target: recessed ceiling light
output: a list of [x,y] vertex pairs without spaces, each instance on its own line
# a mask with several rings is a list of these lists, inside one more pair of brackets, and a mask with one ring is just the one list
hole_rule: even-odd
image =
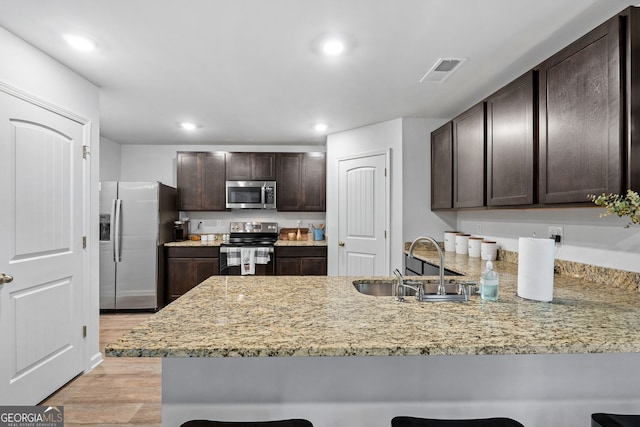
[[343,41],[333,38],[335,39],[330,39],[325,41],[322,46],[322,51],[327,55],[338,55],[344,52],[345,48],[345,45]]
[[192,131],[196,129],[197,127],[197,125],[193,123],[189,122],[181,122],[180,125],[181,128],[188,131]]
[[351,34],[340,32],[331,32],[327,33],[321,34],[314,38],[311,45],[313,52],[320,55],[331,57],[335,57],[344,55],[353,51],[356,45],[355,39]]
[[328,126],[326,123],[318,123],[314,125],[314,127],[315,131],[319,132],[323,132],[327,130]]
[[88,52],[93,50],[97,47],[96,43],[92,40],[86,37],[74,34],[64,34],[63,37],[66,42],[71,46],[78,50],[84,51]]

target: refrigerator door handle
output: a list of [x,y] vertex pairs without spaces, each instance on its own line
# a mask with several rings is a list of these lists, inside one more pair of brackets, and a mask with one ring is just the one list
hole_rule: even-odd
[[114,199],[114,206],[115,234],[113,242],[114,254],[114,262],[121,262],[121,213],[122,199]]
[[116,262],[116,246],[115,241],[116,235],[116,231],[115,227],[116,223],[116,199],[112,199],[111,208],[109,238],[111,249],[111,255],[114,262]]

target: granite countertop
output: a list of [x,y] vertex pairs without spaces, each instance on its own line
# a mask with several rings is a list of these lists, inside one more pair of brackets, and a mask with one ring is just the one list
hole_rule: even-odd
[[[195,241],[187,240],[185,241],[169,242],[164,244],[165,246],[170,247],[203,247],[220,246],[223,242],[222,240],[208,241]],[[277,240],[274,246],[321,246],[319,247],[327,246],[327,240],[317,241],[313,240],[309,239],[309,240],[294,241],[284,240]]]
[[[116,341],[106,346],[106,356],[185,357],[353,356],[572,353],[640,352],[640,293],[622,287],[606,286],[567,275],[555,277],[553,302],[547,303],[525,300],[516,296],[517,264],[496,260],[494,269],[500,273],[500,294],[498,302],[483,302],[475,295],[466,303],[445,302],[429,303],[409,299],[403,303],[394,302],[392,297],[376,297],[359,294],[351,283],[368,278],[327,276],[283,276],[265,277],[243,276],[213,276]],[[466,274],[461,279],[477,280],[484,263],[477,258],[445,253],[445,267]],[[421,250],[415,253],[427,261],[438,260],[436,251]],[[375,277],[370,280],[390,280],[394,278]]]

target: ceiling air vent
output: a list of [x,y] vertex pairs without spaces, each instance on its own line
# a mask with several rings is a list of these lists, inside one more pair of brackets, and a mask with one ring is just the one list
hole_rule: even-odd
[[420,82],[427,82],[442,83],[456,70],[466,61],[466,58],[439,58],[436,62],[420,80]]

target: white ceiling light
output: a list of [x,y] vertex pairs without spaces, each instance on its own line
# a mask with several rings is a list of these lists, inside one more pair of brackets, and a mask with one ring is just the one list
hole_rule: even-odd
[[351,35],[347,33],[337,32],[332,32],[319,35],[313,40],[311,45],[313,52],[320,55],[330,57],[337,57],[349,53],[354,50],[356,45],[355,38]]
[[181,128],[188,131],[192,131],[196,129],[197,127],[197,125],[193,123],[189,122],[181,122],[180,125]]
[[327,130],[328,126],[326,123],[318,123],[314,125],[314,130],[318,132],[323,132]]
[[324,42],[322,46],[322,51],[327,55],[332,55],[330,56],[338,55],[344,52],[345,48],[345,45],[343,41],[339,39],[333,38],[334,39],[329,39]]
[[78,50],[87,52],[92,51],[97,47],[97,44],[92,40],[86,37],[75,34],[68,34],[63,35],[64,40],[71,46]]

